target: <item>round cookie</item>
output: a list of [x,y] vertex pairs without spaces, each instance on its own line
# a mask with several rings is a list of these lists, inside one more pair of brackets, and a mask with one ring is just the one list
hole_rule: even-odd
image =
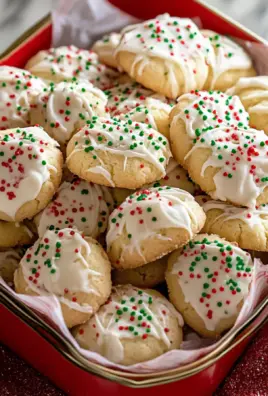
[[235,85],[226,92],[231,95],[238,95],[242,103],[246,109],[250,116],[249,123],[251,126],[259,130],[264,130],[265,133],[268,134],[268,76],[255,76],[257,77],[240,78]]
[[13,286],[13,282],[14,274],[15,270],[19,267],[19,263],[23,255],[23,249],[11,249],[4,251],[0,251],[0,275],[3,279],[9,286]]
[[73,334],[75,338],[82,348],[98,353],[110,360],[116,363],[128,366],[137,363],[153,359],[171,350],[180,348],[183,336],[182,329],[183,322],[181,317],[167,299],[155,290],[145,289],[139,289],[130,285],[115,287],[109,299],[91,319],[86,323],[74,329]]
[[104,36],[99,40],[95,42],[92,48],[93,52],[97,53],[98,56],[100,61],[105,64],[111,67],[116,68],[117,68],[117,64],[116,60],[114,56],[114,51],[116,47],[117,47],[119,43],[121,38],[121,34],[113,32],[109,34]]
[[268,142],[264,132],[251,129],[248,125],[248,115],[237,96],[232,97],[220,92],[212,91],[208,92],[202,91],[184,95],[178,99],[178,104],[171,112],[171,120],[170,137],[172,152],[175,159],[187,169],[192,180],[198,184],[202,190],[209,194],[212,198],[224,201],[228,200],[234,204],[253,208],[257,205],[268,202],[268,180],[266,176],[268,168],[267,146]]
[[53,231],[47,230],[42,238],[41,238],[30,248],[26,252],[20,263],[19,267],[14,276],[15,289],[17,293],[32,295],[38,295],[45,296],[52,295],[56,296],[61,305],[63,317],[66,324],[69,328],[82,323],[89,319],[99,308],[104,303],[111,293],[111,266],[105,252],[98,242],[89,237],[83,238],[80,233],[69,228],[66,228],[59,231]]
[[63,158],[56,141],[51,138],[42,128],[36,127],[28,127],[30,128],[11,129],[0,132],[0,154],[1,158],[0,167],[0,219],[6,221],[14,221],[19,222],[27,218],[31,218],[45,207],[52,198],[60,183],[62,172],[62,166]]
[[16,127],[26,127],[30,125],[30,112],[32,100],[34,96],[40,93],[45,87],[45,83],[40,79],[34,76],[30,73],[28,71],[8,66],[0,66],[0,130]]
[[167,268],[167,255],[162,258],[157,260],[139,267],[132,269],[128,269],[120,270],[114,269],[112,272],[112,278],[113,284],[117,285],[130,284],[137,287],[149,288],[153,288],[165,281],[165,272]]
[[202,231],[209,234],[216,234],[232,242],[236,242],[240,248],[261,251],[268,251],[268,205],[263,204],[253,209],[240,208],[230,204],[208,199],[207,197],[200,196],[196,198],[197,202],[202,206],[206,214],[206,221]]
[[25,68],[35,75],[46,80],[56,82],[67,81],[88,80],[95,86],[101,89],[106,89],[111,86],[120,74],[116,71],[99,62],[97,54],[92,51],[78,48],[74,46],[63,46],[56,48],[52,48],[40,51],[26,63]]
[[115,118],[100,118],[94,116],[91,123],[83,128],[77,133],[73,137],[69,142],[67,148],[67,166],[73,173],[84,179],[95,183],[113,187],[119,187],[133,189],[141,187],[145,184],[157,180],[165,175],[165,168],[171,155],[167,139],[148,125],[140,123],[135,123],[131,121],[126,122]]
[[214,58],[214,52],[210,41],[202,35],[197,27],[192,20],[185,18],[172,17],[168,14],[164,14],[152,19],[133,26],[128,26],[123,32],[123,36],[115,52],[116,60],[121,68],[142,85],[175,100],[180,95],[193,89],[202,89],[208,76],[209,69],[208,65],[212,63]]
[[107,102],[107,98],[101,90],[95,87],[89,82],[80,80],[77,82],[62,82],[58,84],[51,83],[49,87],[44,89],[42,93],[35,97],[30,115],[32,125],[38,124],[42,126],[50,136],[63,145],[67,143],[75,132],[80,128],[87,124],[93,115],[105,116],[105,106]]
[[28,245],[32,243],[34,239],[34,235],[27,223],[23,222],[16,222],[0,221],[0,248],[10,248],[23,245]]
[[114,210],[110,216],[108,230],[106,238],[107,244],[107,252],[112,264],[116,268],[123,269],[134,268],[138,267],[162,257],[172,251],[188,242],[197,233],[202,229],[205,221],[205,216],[202,209],[188,192],[176,188],[166,187],[158,187],[138,191],[129,196],[119,207]]
[[215,235],[200,234],[180,250],[174,252],[170,257],[168,261],[168,268],[166,274],[166,279],[169,291],[170,300],[182,315],[186,323],[202,336],[212,338],[217,337],[225,331],[232,327],[248,294],[251,282],[251,277],[253,270],[253,262],[249,253]]
[[201,32],[205,37],[209,39],[213,47],[215,54],[214,62],[210,66],[209,76],[205,85],[205,89],[219,90],[224,92],[229,88],[235,84],[240,77],[247,77],[256,75],[252,60],[245,50],[233,40],[232,40],[226,36],[222,35],[210,30],[201,30]]
[[54,230],[59,230],[67,227],[77,229],[85,235],[96,238],[106,230],[110,213],[113,209],[113,199],[109,190],[107,187],[101,186],[76,178],[71,182],[63,182],[58,190],[56,195],[46,208],[41,213],[36,216],[34,220],[37,226],[39,236],[43,236],[47,229]]

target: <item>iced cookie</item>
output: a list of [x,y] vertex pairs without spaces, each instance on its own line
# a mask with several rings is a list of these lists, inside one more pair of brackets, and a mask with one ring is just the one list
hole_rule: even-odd
[[39,214],[35,218],[35,222],[37,226],[39,236],[43,236],[47,229],[54,230],[59,230],[67,227],[77,229],[85,235],[95,238],[105,231],[107,226],[109,215],[113,209],[113,199],[108,188],[75,178],[72,182],[64,182],[60,187],[52,202]]
[[10,286],[14,285],[13,284],[14,273],[17,268],[18,268],[19,264],[20,261],[23,255],[23,249],[11,249],[9,250],[0,252],[0,277],[2,277],[5,282]]
[[205,221],[205,215],[202,209],[188,192],[176,188],[166,187],[158,187],[154,188],[141,190],[132,194],[116,209],[110,215],[108,231],[106,238],[107,244],[107,251],[113,266],[120,269],[136,268],[160,258],[179,247],[184,245],[197,233],[202,229]]
[[91,118],[95,115],[101,116],[105,115],[105,106],[107,102],[107,98],[101,90],[93,86],[90,82],[84,81],[76,82],[62,82],[58,84],[51,83],[48,88],[45,88],[42,93],[35,97],[32,105],[31,114],[31,125],[39,124],[45,129],[47,133],[62,145],[66,144],[77,130],[87,124]]
[[162,258],[157,260],[139,267],[132,269],[126,269],[122,270],[114,269],[112,272],[112,276],[113,284],[117,285],[130,284],[137,287],[149,288],[153,288],[165,281],[165,272],[167,268],[167,255]]
[[53,231],[47,230],[42,238],[41,238],[30,248],[26,252],[20,263],[19,267],[14,276],[15,289],[17,293],[25,294],[34,296],[39,295],[43,296],[54,295],[60,302],[64,319],[67,326],[72,327],[82,323],[89,319],[109,297],[111,290],[111,266],[106,254],[100,245],[93,239],[89,237],[83,238],[80,233],[69,228],[66,228],[59,231]]
[[90,124],[81,129],[69,142],[67,148],[67,165],[69,169],[83,179],[107,186],[134,189],[157,180],[165,175],[165,169],[171,155],[167,139],[148,125],[141,123],[135,123],[131,121],[125,122],[116,118],[99,118],[95,116]]
[[115,79],[119,76],[118,72],[106,66],[99,61],[97,54],[92,51],[78,48],[74,46],[64,46],[56,48],[51,48],[47,50],[42,50],[29,60],[25,67],[28,70],[35,75],[46,80],[55,82],[68,81],[86,80],[90,82],[95,86],[101,89],[106,89],[112,85]]
[[210,30],[201,30],[202,34],[209,39],[213,47],[215,54],[214,62],[210,66],[210,71],[205,87],[207,89],[226,91],[229,87],[233,86],[240,77],[256,76],[256,72],[253,66],[253,61],[243,48],[233,40],[225,36]]
[[268,201],[268,180],[267,176],[268,166],[268,158],[267,137],[264,132],[251,129],[248,125],[248,115],[237,96],[229,96],[220,92],[213,91],[207,92],[199,91],[181,96],[171,114],[171,122],[170,137],[172,152],[175,159],[187,169],[192,180],[198,184],[202,190],[209,194],[212,198],[231,202],[235,204],[252,208]]
[[125,28],[122,39],[115,52],[116,60],[121,68],[142,85],[166,96],[175,99],[180,95],[194,89],[202,89],[208,76],[209,69],[208,65],[212,63],[214,58],[214,52],[210,41],[202,35],[197,27],[192,20],[185,18],[172,17],[168,14],[164,14],[159,16],[155,19],[150,20]]
[[0,130],[16,127],[26,127],[30,125],[30,113],[32,99],[45,88],[45,83],[40,79],[34,76],[30,73],[28,71],[8,66],[0,66]]
[[16,222],[0,221],[0,248],[10,248],[18,246],[27,245],[31,244],[34,239],[34,234],[32,230],[27,223],[23,222]]
[[173,349],[178,349],[181,344],[183,335],[182,330],[183,321],[181,317],[167,299],[155,290],[145,289],[139,289],[130,285],[115,287],[109,299],[89,321],[82,325],[76,328],[73,332],[75,338],[81,347],[100,354],[109,360],[122,365],[129,365],[153,359],[160,355]]
[[93,50],[98,55],[100,62],[101,62],[111,67],[116,68],[117,68],[117,63],[114,56],[114,51],[116,47],[117,47],[119,43],[121,38],[121,34],[119,33],[111,33],[109,34],[104,36],[99,40],[95,42],[92,48],[92,52]]
[[42,128],[36,127],[28,127],[30,128],[11,129],[0,132],[0,155],[1,159],[0,166],[0,220],[19,222],[27,218],[31,218],[45,207],[52,198],[60,183],[62,172],[62,155],[60,151],[57,147],[57,142],[51,138]]
[[264,130],[265,133],[268,134],[268,76],[257,76],[255,77],[244,78],[240,78],[234,86],[227,91],[228,94],[233,95],[238,95],[241,101],[249,114],[250,118],[249,122],[251,126],[259,130]]
[[209,234],[217,234],[221,237],[226,239],[232,242],[236,242],[240,248],[261,251],[268,251],[268,205],[263,204],[253,209],[240,208],[227,203],[222,202],[209,199],[205,197],[200,196],[195,198],[203,208],[206,214],[206,221],[202,231]]
[[219,336],[222,333],[232,327],[248,294],[251,282],[251,277],[253,269],[253,263],[250,254],[244,251],[235,245],[228,242],[215,235],[200,234],[181,250],[174,252],[170,257],[168,263],[168,269],[166,273],[166,280],[168,285],[170,300],[182,315],[186,323],[202,336],[214,338]]

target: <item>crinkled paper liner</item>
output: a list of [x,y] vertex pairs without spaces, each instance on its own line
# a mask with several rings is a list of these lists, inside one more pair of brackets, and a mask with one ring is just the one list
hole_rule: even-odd
[[[60,333],[69,340],[74,347],[86,358],[93,362],[110,368],[142,374],[171,369],[193,362],[216,349],[220,345],[221,340],[214,342],[211,340],[201,338],[195,333],[191,333],[186,336],[185,340],[182,344],[180,350],[172,350],[150,361],[129,366],[123,366],[110,361],[98,354],[81,348],[71,334],[65,324],[63,319],[59,302],[55,296],[38,296],[34,297],[20,294],[16,294],[0,277],[0,283],[17,299],[21,301],[31,308],[40,313],[57,327]],[[253,276],[250,291],[245,301],[238,317],[233,327],[233,330],[242,325],[250,316],[263,297],[268,295],[268,266],[263,264],[259,259],[254,259],[254,265]]]
[[[127,25],[137,23],[137,19],[117,9],[105,0],[68,0],[60,0],[52,14],[53,22],[53,47],[72,44],[82,48],[90,48],[94,42],[104,34],[113,31],[118,31]],[[57,327],[62,335],[66,337],[83,356],[93,362],[112,368],[142,374],[171,369],[193,362],[216,349],[220,345],[221,340],[214,342],[210,340],[201,338],[194,332],[187,334],[180,350],[172,350],[150,361],[129,366],[122,366],[109,361],[100,355],[81,348],[68,330],[63,319],[59,302],[55,296],[45,297],[33,297],[25,295],[17,295],[0,277],[0,283],[19,300],[36,311],[39,312]],[[253,277],[250,292],[236,321],[233,330],[243,324],[250,316],[262,298],[268,295],[268,266],[264,266],[259,259],[255,259]],[[264,45],[237,40],[249,53],[254,61],[256,69],[259,75],[268,75],[268,47]],[[193,19],[200,27],[200,21],[198,17]]]

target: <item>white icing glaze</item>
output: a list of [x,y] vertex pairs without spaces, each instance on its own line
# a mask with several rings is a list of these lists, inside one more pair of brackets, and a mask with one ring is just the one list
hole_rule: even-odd
[[76,334],[76,338],[81,345],[86,347],[87,343],[87,334],[92,340],[92,331],[96,334],[97,342],[97,351],[101,350],[105,357],[115,362],[120,363],[124,358],[124,349],[121,340],[137,338],[145,341],[148,337],[152,337],[164,343],[168,349],[172,346],[168,336],[169,330],[168,325],[170,316],[176,317],[180,326],[183,326],[183,319],[170,303],[163,297],[157,295],[149,294],[146,290],[142,290],[132,286],[120,286],[114,288],[110,298],[90,320],[87,324],[81,326]]
[[66,228],[59,231],[53,231],[47,230],[42,238],[36,241],[34,245],[28,249],[21,261],[20,265],[24,278],[27,283],[29,289],[40,295],[54,295],[58,298],[60,302],[65,304],[71,308],[83,312],[92,312],[91,305],[84,303],[80,304],[73,295],[80,292],[98,294],[98,290],[94,284],[96,278],[102,275],[91,268],[91,250],[89,245],[83,238],[80,233],[69,228]]
[[[140,62],[138,69],[138,74],[141,75],[145,67],[153,57],[161,58],[165,63],[167,74],[166,78],[171,88],[173,97],[177,97],[179,93],[188,92],[196,87],[195,73],[199,73],[205,81],[208,73],[207,64],[214,63],[214,52],[209,40],[202,35],[191,19],[172,17],[167,14],[158,16],[156,19],[149,20],[136,25],[127,27],[123,32],[124,34],[121,41],[116,50],[116,54],[122,51],[127,51],[136,54],[130,75],[133,76],[136,65]],[[184,76],[184,80],[181,87],[178,84],[175,74],[174,65],[179,67]],[[198,71],[194,68],[198,62]]]
[[165,175],[165,167],[171,155],[168,140],[163,136],[148,125],[141,123],[135,123],[130,120],[128,122],[115,118],[108,119],[104,118],[93,117],[91,123],[80,130],[75,136],[75,148],[70,154],[67,159],[67,163],[70,161],[74,153],[78,151],[83,151],[92,155],[96,156],[96,166],[88,169],[88,171],[103,174],[106,179],[110,181],[111,186],[113,186],[110,173],[108,176],[108,171],[104,168],[101,160],[98,156],[98,151],[106,151],[111,154],[122,155],[125,157],[125,167],[128,158],[141,158],[151,163],[156,167]]
[[99,40],[95,42],[92,48],[92,51],[94,51],[98,54],[100,58],[107,57],[107,56],[112,57],[115,49],[118,45],[120,41],[121,37],[121,33],[114,33],[114,32],[104,36]]
[[87,236],[96,237],[101,233],[105,231],[107,226],[109,214],[113,209],[113,200],[108,187],[100,186],[80,179],[76,179],[70,183],[66,182],[61,185],[54,199],[37,218],[39,236],[43,235],[47,229],[61,229],[67,227],[77,229]]
[[28,71],[8,66],[0,66],[0,130],[4,130],[13,127],[24,127],[30,125],[30,118],[29,114],[31,106],[31,101],[34,96],[41,92],[45,85],[43,81],[38,78],[31,75]]
[[189,203],[193,202],[194,198],[187,192],[178,188],[164,187],[157,187],[148,189],[141,190],[132,194],[117,208],[113,211],[110,217],[108,230],[106,238],[108,252],[114,241],[124,233],[127,233],[130,242],[124,246],[124,250],[137,251],[142,258],[143,256],[140,249],[141,242],[150,238],[155,238],[164,239],[159,230],[171,228],[181,228],[186,230],[192,237],[192,224],[198,221],[194,212]]
[[2,212],[14,219],[17,211],[23,204],[35,199],[38,195],[44,183],[49,179],[50,175],[49,170],[53,168],[49,164],[49,160],[46,147],[52,145],[57,147],[57,142],[50,138],[43,129],[36,127],[28,127],[30,128],[13,129],[1,132],[0,137],[0,153],[1,159],[0,166],[1,176],[0,199],[0,207]]
[[263,90],[268,90],[268,76],[256,76],[252,77],[243,77],[239,79],[233,87],[229,88],[226,92],[226,94],[231,95],[239,95],[241,91],[246,89],[253,88],[259,88]]
[[230,39],[226,36],[221,35],[212,31],[203,30],[202,33],[204,36],[209,38],[215,50],[215,54],[214,63],[212,63],[212,67],[213,77],[210,85],[210,89],[213,89],[218,78],[225,72],[229,70],[244,70],[248,69],[252,67],[252,61],[248,54],[244,50],[243,48],[234,41]]
[[84,126],[89,119],[96,114],[103,115],[105,114],[105,107],[107,99],[103,92],[99,89],[95,87],[89,82],[80,80],[77,82],[62,82],[56,85],[51,83],[48,89],[44,89],[44,91],[36,97],[32,105],[36,107],[43,117],[42,125],[50,134],[55,139],[62,144],[65,144],[71,137],[76,130]]
[[207,329],[213,332],[221,319],[226,319],[238,314],[238,304],[242,302],[248,294],[253,268],[253,263],[250,254],[235,246],[227,243],[223,239],[216,239],[211,242],[204,238],[201,242],[193,241],[184,247],[182,254],[178,257],[172,268],[171,273],[178,276],[178,282],[184,295],[185,301],[191,305],[202,319]]
[[74,46],[63,46],[56,48],[51,48],[45,51],[40,51],[36,57],[30,60],[26,67],[34,74],[53,81],[58,81],[83,79],[88,80],[94,85],[102,89],[105,89],[111,85],[114,79],[120,75],[116,71],[107,67],[99,62],[97,54],[89,50],[79,49]]

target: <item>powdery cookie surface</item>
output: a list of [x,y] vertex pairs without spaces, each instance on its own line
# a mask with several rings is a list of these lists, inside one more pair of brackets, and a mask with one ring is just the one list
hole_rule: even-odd
[[30,73],[28,71],[8,66],[0,66],[0,130],[16,127],[26,127],[30,125],[30,114],[32,99],[45,88],[45,83],[40,79],[34,76]]
[[228,94],[233,95],[238,95],[241,101],[249,114],[250,118],[249,122],[251,126],[259,130],[264,130],[267,135],[268,133],[268,76],[255,76],[257,77],[240,78],[234,86],[227,91]]
[[121,37],[121,35],[122,34],[113,32],[109,34],[104,36],[99,40],[95,42],[92,48],[92,52],[93,50],[98,56],[101,62],[111,67],[116,68],[117,68],[117,63],[114,55],[114,51],[118,45],[120,41]]
[[15,270],[19,267],[19,263],[23,255],[23,249],[9,249],[11,250],[1,251],[0,254],[0,275],[3,279],[9,286],[13,286],[13,282],[14,274]]
[[30,128],[11,129],[0,132],[0,153],[1,159],[0,170],[1,176],[0,199],[0,219],[7,221],[21,221],[27,218],[31,218],[45,207],[52,198],[60,183],[62,172],[62,155],[55,140],[51,139],[47,133],[42,128],[36,127],[28,127]]
[[130,121],[126,122],[115,118],[104,118],[92,117],[91,123],[75,134],[68,144],[67,149],[67,166],[73,173],[84,179],[95,183],[113,187],[119,187],[133,189],[141,187],[145,184],[157,180],[165,175],[165,169],[171,155],[167,139],[148,125]]
[[99,89],[93,86],[90,82],[84,81],[76,82],[62,82],[56,85],[52,83],[39,94],[33,101],[31,113],[31,125],[39,124],[45,129],[47,133],[61,144],[66,144],[77,130],[85,125],[90,120],[92,116],[97,115],[101,116],[105,115],[105,107],[107,100],[103,92]]
[[164,283],[165,279],[165,272],[167,268],[167,255],[165,257],[139,267],[132,269],[123,269],[125,270],[114,269],[112,272],[112,276],[113,284],[117,285],[130,284],[137,287],[148,288],[152,288],[162,283]]
[[172,251],[188,242],[197,233],[202,229],[205,221],[205,216],[203,211],[191,195],[187,192],[179,189],[168,187],[153,188],[141,190],[131,195],[116,209],[112,213],[110,217],[108,231],[106,238],[108,255],[114,267],[124,269],[138,267],[162,257]]
[[43,236],[47,229],[54,230],[58,230],[67,227],[77,229],[85,235],[95,238],[105,231],[108,223],[109,215],[113,209],[113,199],[108,188],[103,186],[97,185],[77,178],[70,182],[63,182],[53,200],[41,213],[36,216],[35,221],[36,222],[39,236]]
[[167,14],[158,16],[156,19],[149,20],[136,25],[127,27],[123,32],[122,40],[116,50],[116,60],[121,68],[142,85],[166,96],[175,99],[180,95],[193,89],[202,89],[208,76],[209,66],[207,65],[213,63],[214,52],[209,40],[202,35],[197,27],[191,19],[172,17]]
[[100,245],[93,239],[89,237],[83,238],[78,232],[68,228],[58,231],[52,231],[48,230],[32,247],[28,249],[21,261],[18,269],[15,273],[14,281],[16,293],[32,295],[55,295],[60,302],[64,319],[67,326],[71,327],[84,322],[92,316],[106,300],[110,294],[111,290],[111,267],[106,254]]
[[203,196],[198,196],[196,199],[198,203],[202,206],[206,214],[206,221],[202,231],[209,234],[217,234],[221,237],[226,239],[232,242],[236,242],[241,248],[259,251],[268,251],[268,205],[263,204],[253,209],[240,208],[227,203],[213,200]]
[[33,74],[46,80],[57,82],[66,81],[88,80],[95,86],[101,89],[106,89],[114,83],[114,82],[119,76],[118,72],[106,66],[99,61],[97,54],[89,50],[80,49],[74,46],[63,46],[56,48],[51,48],[47,50],[43,50],[39,52],[27,62],[25,68]]
[[208,92],[202,91],[184,95],[179,99],[178,104],[171,113],[171,145],[173,157],[187,169],[191,178],[206,192],[213,198],[225,201],[227,200],[237,205],[252,207],[268,202],[268,193],[267,188],[268,182],[267,173],[268,169],[267,140],[264,132],[251,129],[248,125],[248,115],[237,96],[232,97],[220,92],[212,91]]
[[232,327],[248,294],[251,282],[251,277],[253,269],[253,263],[250,254],[244,251],[235,245],[228,242],[215,235],[200,234],[181,250],[176,251],[170,256],[166,276],[169,292],[170,300],[182,315],[186,323],[201,335],[207,337],[213,338]]
[[109,299],[100,309],[88,322],[74,330],[74,335],[81,347],[98,353],[105,357],[111,361],[124,365],[129,365],[153,359],[170,350],[179,348],[183,337],[181,327],[183,323],[181,316],[177,313],[173,306],[159,293],[154,290],[146,289],[141,290],[130,285],[115,287]]
[[233,40],[225,36],[210,30],[201,30],[202,34],[209,39],[213,47],[215,54],[214,62],[210,66],[210,72],[205,87],[209,89],[225,91],[230,87],[235,84],[237,80],[241,77],[255,76],[256,72],[253,66],[253,61],[243,48]]

